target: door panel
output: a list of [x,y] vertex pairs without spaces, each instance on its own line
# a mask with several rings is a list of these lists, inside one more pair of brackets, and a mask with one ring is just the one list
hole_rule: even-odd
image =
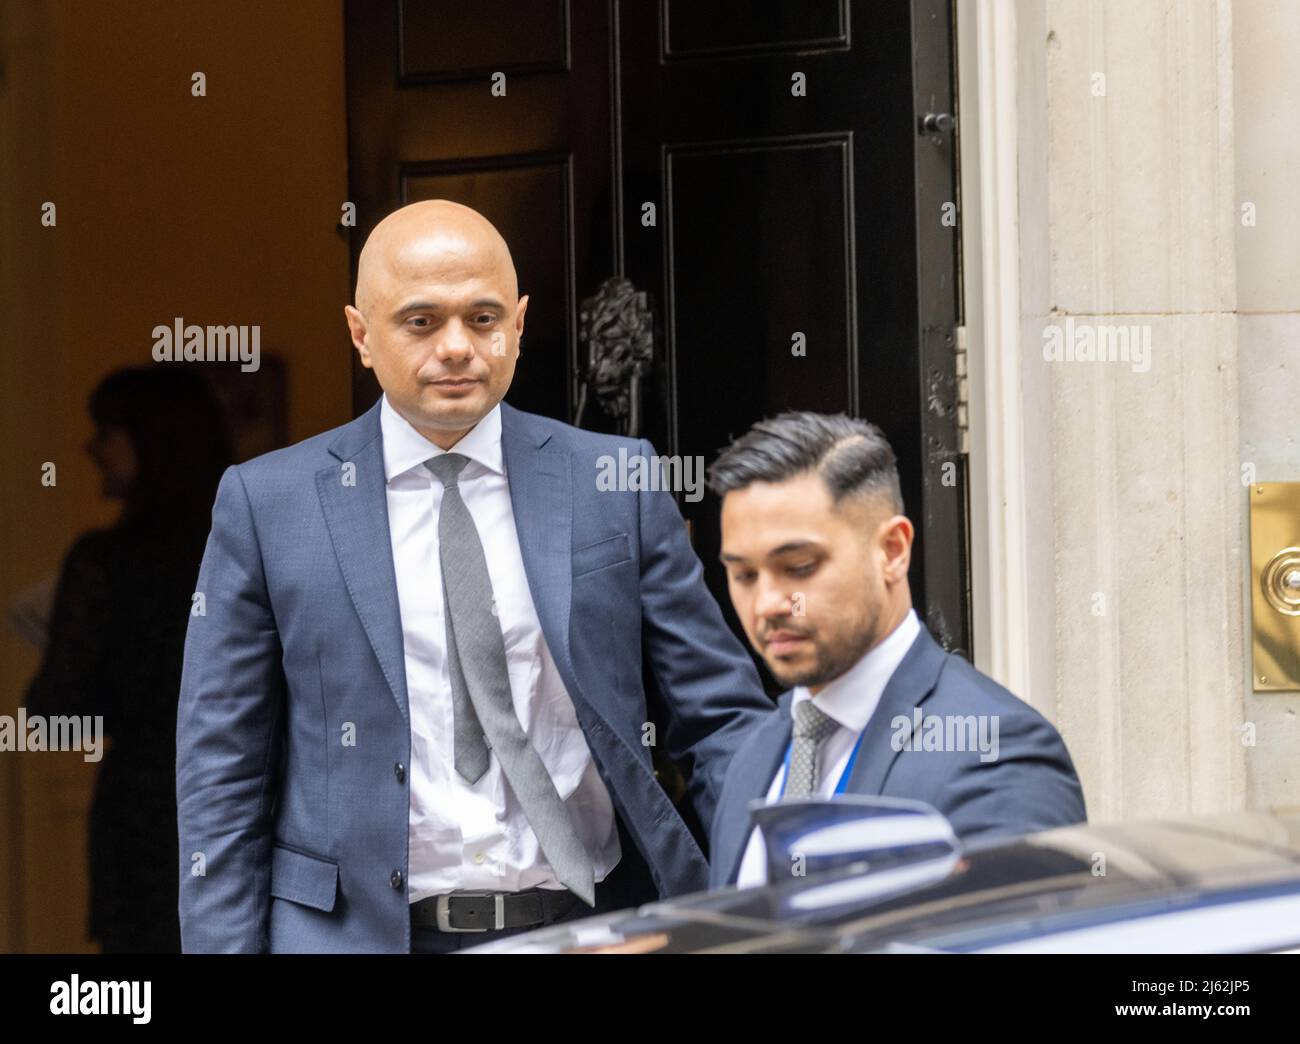
[[[382,3],[350,1],[345,5],[350,194],[359,216],[351,235],[353,266],[368,233],[390,210],[422,198],[451,198],[476,208],[493,221],[512,248],[522,293],[530,296],[519,368],[506,401],[523,409],[569,420],[575,403],[578,299],[614,270],[610,83],[609,10],[604,4],[562,2],[460,4],[436,0],[404,0]],[[361,367],[353,354],[354,410],[363,412],[380,394],[372,374]],[[494,95],[492,76],[504,74],[504,96]]]
[[[940,200],[956,201],[952,135],[920,135],[918,106],[950,103],[951,43],[947,4],[933,2],[780,4],[740,19],[739,5],[721,0],[664,1],[659,4],[621,5],[620,42],[626,274],[660,302],[664,323],[650,436],[668,452],[712,458],[756,419],[791,409],[849,412],[881,425],[898,454],[905,504],[918,529],[911,576],[917,608],[946,646],[969,649],[969,613],[965,598],[965,475],[958,466],[953,485],[940,482],[943,463],[956,460],[952,327],[956,324],[955,228],[938,226]],[[718,565],[718,504],[710,497],[684,504],[712,591],[730,616],[724,573]],[[926,298],[923,328],[920,300],[923,263],[926,281],[948,281]],[[941,336],[922,371],[922,329]],[[647,202],[660,211],[654,228],[637,219]],[[936,263],[919,253],[923,225],[925,250],[942,255]],[[793,353],[800,333],[804,355]]]

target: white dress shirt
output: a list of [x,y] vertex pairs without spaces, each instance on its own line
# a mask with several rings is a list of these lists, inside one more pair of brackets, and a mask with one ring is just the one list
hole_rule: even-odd
[[[850,669],[827,685],[814,696],[803,685],[795,688],[790,704],[792,724],[799,704],[805,700],[814,699],[816,707],[839,723],[840,727],[821,744],[817,757],[817,796],[829,797],[834,794],[858,738],[878,706],[885,687],[919,633],[920,624],[914,610],[910,610],[902,622],[881,642],[870,650]],[[751,833],[739,870],[737,886],[747,887],[766,883],[766,855],[761,832],[757,827]],[[770,804],[779,799],[785,783],[786,766],[783,760],[768,790],[766,802]]]
[[[561,888],[541,848],[492,751],[487,772],[470,785],[454,769],[453,716],[437,526],[444,487],[423,464],[444,451],[426,439],[393,408],[385,395],[380,408],[389,528],[400,608],[411,725],[411,743],[408,877],[410,902],[456,889],[520,890],[534,887]],[[613,806],[542,632],[524,570],[501,446],[501,413],[499,404],[449,451],[469,458],[457,482],[482,543],[504,640],[511,691],[517,716],[569,809],[576,832],[592,858],[598,883],[622,857]]]

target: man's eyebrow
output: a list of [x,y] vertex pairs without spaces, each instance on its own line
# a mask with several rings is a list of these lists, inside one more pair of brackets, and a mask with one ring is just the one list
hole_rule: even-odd
[[[764,557],[774,557],[797,551],[821,547],[818,542],[807,540],[790,541],[767,552]],[[742,556],[723,551],[719,555],[719,560],[725,564],[730,563],[743,562],[747,560]]]
[[420,311],[436,311],[440,309],[440,305],[430,302],[418,301],[407,304],[393,313],[394,318],[399,318],[409,313]]
[[816,541],[803,540],[801,541],[790,541],[775,548],[768,552],[769,557],[782,555],[791,552],[816,548],[820,546]]
[[[394,318],[400,318],[410,313],[424,311],[440,311],[442,307],[439,303],[424,301],[417,301],[405,305],[393,313]],[[505,305],[498,299],[489,297],[477,299],[469,304],[470,309],[489,308],[503,312],[505,311]]]

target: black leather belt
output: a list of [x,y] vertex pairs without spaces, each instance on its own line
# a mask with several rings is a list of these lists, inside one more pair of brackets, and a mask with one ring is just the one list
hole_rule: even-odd
[[579,898],[569,890],[535,888],[518,892],[499,892],[476,890],[461,890],[425,898],[410,905],[410,924],[446,932],[484,932],[503,929],[546,925],[569,912]]

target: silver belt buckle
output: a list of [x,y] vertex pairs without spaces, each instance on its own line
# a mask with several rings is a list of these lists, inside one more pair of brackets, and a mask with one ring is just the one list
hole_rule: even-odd
[[470,898],[474,897],[483,898],[492,897],[494,901],[494,930],[504,929],[504,894],[499,892],[467,890],[437,895],[435,902],[435,911],[437,930],[444,932],[471,933],[485,932],[493,929],[488,927],[453,927],[449,920],[449,901],[453,896]]

